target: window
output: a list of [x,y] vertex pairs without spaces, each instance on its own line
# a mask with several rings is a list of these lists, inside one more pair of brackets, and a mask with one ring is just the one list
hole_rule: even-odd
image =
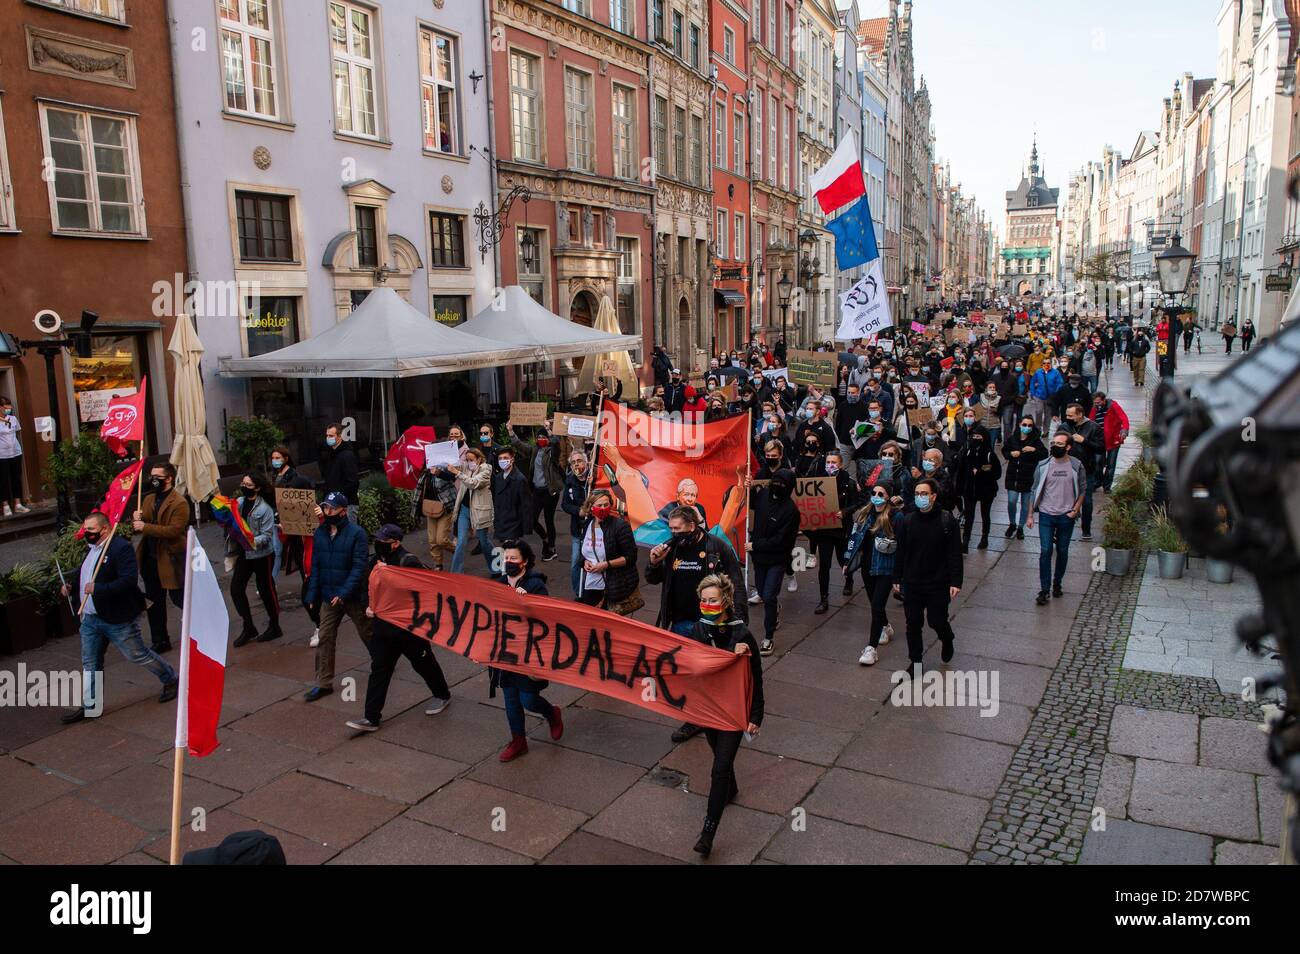
[[511,129],[513,157],[519,161],[541,162],[538,98],[538,58],[523,53],[512,51],[510,57],[511,109]]
[[610,0],[610,8],[611,28],[624,33],[633,34],[634,18],[631,11],[631,0]]
[[424,148],[431,151],[457,155],[461,153],[458,93],[456,83],[458,73],[457,46],[454,38],[423,28],[420,33],[421,92]]
[[674,111],[674,167],[673,174],[680,179],[685,179],[687,175],[685,138],[686,140],[686,111],[678,106]]
[[674,10],[672,13],[672,49],[676,56],[682,58],[684,53],[683,40],[683,18],[680,12]]
[[760,43],[762,38],[763,6],[763,0],[754,0],[753,5],[753,14],[751,20],[753,27],[753,40]]
[[15,229],[14,213],[12,197],[13,191],[8,162],[4,131],[3,112],[0,108],[0,229]]
[[565,75],[566,139],[568,162],[571,168],[587,171],[594,171],[592,146],[591,105],[591,76],[573,68],[566,68]]
[[703,131],[703,117],[693,114],[690,119],[690,181],[697,185],[702,185],[705,181],[703,158],[703,150],[706,144]]
[[590,17],[590,0],[562,0],[562,5],[567,11]]
[[664,98],[655,96],[655,115],[654,119],[655,131],[655,150],[656,176],[659,171],[659,164],[663,163],[664,171],[667,175],[667,158],[668,154],[667,141],[667,103]]
[[728,241],[729,231],[728,214],[725,209],[717,209],[717,218],[715,234],[715,254],[720,259],[728,259]]
[[373,33],[373,13],[368,9],[350,3],[330,2],[329,25],[333,65],[335,116],[336,130],[371,137],[378,136],[375,82],[375,56]]
[[[790,38],[794,25],[793,9],[787,6],[785,10],[785,17],[783,22],[778,18],[778,28],[780,49],[779,56],[780,60],[788,65],[793,65]],[[773,47],[774,53],[777,47]]]
[[724,27],[724,32],[723,55],[725,60],[730,63],[735,63],[735,32],[729,27]]
[[636,100],[635,89],[614,84],[613,91],[614,148],[614,174],[619,178],[632,179],[636,177],[636,147],[635,118]]
[[430,262],[432,267],[453,268],[466,268],[464,242],[464,217],[453,213],[430,212],[431,242]]
[[691,24],[689,28],[689,61],[691,66],[696,69],[700,69],[700,31],[697,25]]
[[245,192],[235,192],[236,217],[241,261],[266,261],[293,262],[289,197]]
[[664,27],[664,0],[652,0],[652,17],[653,35],[652,39],[661,41],[665,38]]
[[791,145],[791,132],[794,125],[794,117],[793,112],[788,106],[783,117],[782,130],[783,161],[781,171],[781,183],[784,188],[790,189]]
[[744,118],[742,112],[736,112],[733,116],[733,159],[732,168],[738,174],[744,174]]
[[[122,22],[125,21],[123,0],[44,0],[44,2],[78,12],[90,14]],[[223,0],[223,6],[234,4],[238,0]]]
[[433,318],[441,324],[452,326],[463,324],[468,318],[468,298],[464,296],[454,296],[436,295],[431,298],[431,313]]
[[568,226],[569,230],[567,239],[570,245],[578,245],[582,243],[581,219],[582,207],[578,206],[570,206],[569,213]]
[[768,7],[767,12],[767,46],[770,51],[775,52],[777,48],[777,31],[776,8],[777,0],[767,0]]
[[761,177],[763,169],[763,141],[764,137],[763,118],[763,96],[760,90],[754,98],[754,133],[752,139],[754,154],[752,177]]
[[516,228],[518,243],[517,268],[519,283],[532,298],[540,304],[544,304],[544,278],[543,269],[546,258],[543,245],[544,233],[538,229]]
[[591,215],[591,234],[587,237],[592,247],[599,248],[603,248],[605,244],[604,223],[604,218],[605,212],[593,209]]
[[617,276],[616,309],[621,333],[639,335],[640,329],[637,290],[638,252],[636,238],[618,237],[617,248],[619,255],[617,266]]
[[725,169],[727,164],[726,145],[726,113],[724,104],[715,102],[715,145],[714,152],[715,164],[719,167]]
[[372,206],[357,205],[355,209],[356,215],[356,223],[357,241],[356,245],[358,266],[365,268],[376,268],[380,264],[379,260],[376,223],[376,208]]
[[47,157],[51,160],[54,172],[49,184],[55,230],[144,234],[143,210],[139,208],[140,183],[137,164],[134,120],[124,117],[42,106],[43,129]]
[[745,223],[745,216],[738,212],[734,214],[734,240],[733,257],[737,260],[745,260],[747,256],[745,245],[746,234]]
[[225,109],[274,119],[278,117],[276,96],[274,38],[270,0],[220,0],[221,48]]
[[775,185],[777,181],[778,155],[778,148],[777,129],[779,109],[777,99],[774,95],[770,99],[769,122],[768,161],[768,173],[767,178],[770,183]]

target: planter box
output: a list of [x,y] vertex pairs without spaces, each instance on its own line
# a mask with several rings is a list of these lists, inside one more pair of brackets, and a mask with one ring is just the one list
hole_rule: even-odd
[[79,618],[72,610],[64,599],[60,599],[54,607],[47,610],[44,614],[47,639],[57,639],[78,634],[80,627]]
[[3,614],[3,629],[0,633],[0,655],[16,655],[25,651],[38,648],[44,644],[46,636],[46,626],[39,609],[39,600],[34,595],[7,601],[0,609]]

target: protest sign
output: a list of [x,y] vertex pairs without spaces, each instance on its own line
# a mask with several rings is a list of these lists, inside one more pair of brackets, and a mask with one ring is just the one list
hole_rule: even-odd
[[548,405],[542,402],[511,402],[508,424],[515,426],[544,426],[547,421]]
[[286,536],[311,536],[321,524],[315,513],[317,505],[315,493],[312,489],[284,488],[275,488],[276,508],[281,529]]
[[571,414],[561,412],[556,415],[554,431],[555,436],[565,436],[581,438],[594,438],[597,418],[593,416]]
[[907,418],[910,425],[915,426],[923,426],[934,418],[929,405],[907,410]]
[[794,500],[800,514],[800,531],[805,533],[810,531],[839,528],[841,524],[836,477],[809,477],[796,479],[794,491]]
[[742,730],[748,727],[752,679],[749,657],[713,648],[642,622],[568,600],[517,593],[513,588],[468,575],[380,565],[370,573],[369,605],[378,618],[474,662],[591,691],[679,720],[721,730]]
[[930,399],[930,385],[928,381],[908,381],[905,382],[916,396],[919,404],[925,404]]
[[460,452],[456,441],[444,441],[424,445],[425,459],[425,465],[428,470],[437,467],[451,467],[460,464]]
[[787,355],[788,380],[799,385],[815,384],[831,386],[836,383],[837,359],[835,353],[790,349]]

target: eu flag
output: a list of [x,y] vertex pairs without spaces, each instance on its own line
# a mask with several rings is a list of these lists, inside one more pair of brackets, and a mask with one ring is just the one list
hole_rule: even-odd
[[837,266],[842,272],[875,260],[879,255],[867,196],[863,195],[857,202],[841,215],[827,223],[826,228],[835,235]]

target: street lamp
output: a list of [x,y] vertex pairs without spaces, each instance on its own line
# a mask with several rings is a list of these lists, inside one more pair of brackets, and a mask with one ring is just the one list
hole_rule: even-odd
[[[1181,245],[1181,236],[1175,232],[1169,247],[1155,257],[1159,283],[1163,294],[1171,296],[1181,296],[1185,294],[1191,278],[1193,265],[1196,256]],[[1177,361],[1177,340],[1181,333],[1181,321],[1177,310],[1171,309],[1165,354],[1161,369],[1171,376],[1175,373]]]
[[783,269],[781,279],[777,282],[778,302],[782,311],[782,336],[785,340],[788,349],[789,339],[787,331],[787,314],[793,287],[793,283],[787,271]]
[[536,262],[535,256],[536,250],[536,241],[531,230],[524,229],[522,238],[520,242],[521,253],[526,272],[533,275],[533,269]]

